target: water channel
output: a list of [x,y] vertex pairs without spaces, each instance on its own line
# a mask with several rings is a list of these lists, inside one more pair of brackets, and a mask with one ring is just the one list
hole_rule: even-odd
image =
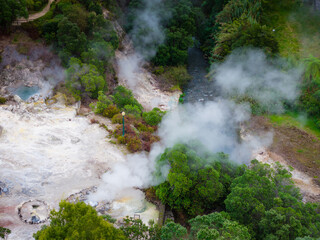
[[188,72],[192,77],[191,81],[188,84],[185,91],[185,95],[184,100],[191,103],[199,102],[212,101],[218,96],[218,92],[215,86],[213,81],[207,78],[209,68],[209,64],[204,57],[202,52],[199,48],[193,47],[188,50],[188,64],[187,68]]

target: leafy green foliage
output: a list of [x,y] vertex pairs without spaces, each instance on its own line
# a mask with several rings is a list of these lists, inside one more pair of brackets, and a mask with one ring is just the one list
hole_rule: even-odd
[[208,215],[198,216],[190,220],[189,221],[191,227],[190,232],[190,236],[194,239],[200,240],[219,239],[228,239],[247,240],[251,239],[248,229],[244,226],[235,221],[230,220],[230,218],[228,214],[224,212],[215,212]]
[[[221,199],[228,191],[231,180],[236,174],[236,167],[228,161],[227,156],[223,154],[218,154],[214,155],[210,154],[206,154],[202,157],[198,156],[192,147],[180,144],[177,144],[172,148],[167,149],[157,160],[157,169],[155,176],[160,180],[163,178],[164,171],[170,167],[166,181],[156,187],[156,194],[162,202],[169,205],[172,209],[181,210],[192,217],[213,209],[218,206]],[[228,173],[231,169],[235,171],[230,176]]]
[[2,97],[0,97],[0,104],[5,104],[7,100],[6,98]]
[[185,29],[176,27],[172,27],[166,31],[166,40],[165,44],[160,45],[158,49],[157,53],[155,57],[152,61],[157,65],[167,65],[172,66],[181,65],[185,64],[187,59],[188,53],[187,51],[190,46],[192,46],[193,42],[192,38]]
[[181,225],[177,224],[170,220],[168,221],[166,221],[166,223],[161,229],[161,240],[181,240],[186,239],[187,232],[186,228],[182,227]]
[[117,106],[119,109],[123,109],[126,105],[137,106],[141,111],[143,108],[139,102],[134,98],[132,91],[128,89],[123,86],[119,86],[115,88],[113,96],[113,101]]
[[23,17],[27,18],[28,16],[28,12],[26,6],[26,1],[24,0],[0,0],[0,7],[1,5],[0,12],[0,30],[3,31],[8,32],[10,28],[12,23],[19,17]]
[[0,238],[3,238],[7,235],[11,233],[11,230],[6,228],[0,227]]
[[102,42],[95,42],[91,44],[93,45],[89,47],[88,51],[84,52],[82,52],[81,57],[83,62],[89,64],[96,66],[100,73],[103,74],[106,68],[110,64],[110,60],[114,57],[114,50],[111,44],[104,41],[100,41]]
[[314,236],[320,236],[318,230],[314,231],[314,226],[310,223],[320,217],[317,206],[312,204],[303,204],[301,201],[302,199],[298,189],[294,185],[291,179],[291,174],[279,164],[272,168],[268,165],[262,164],[254,160],[250,169],[246,169],[245,173],[241,176],[233,180],[231,187],[231,192],[227,197],[225,201],[227,211],[233,219],[247,226],[252,236],[258,239],[293,239],[307,235],[314,234]]
[[223,23],[220,31],[216,38],[216,42],[217,44],[214,48],[212,54],[213,59],[216,57],[220,58],[230,54],[232,50],[241,47],[255,47],[264,49],[268,54],[274,54],[279,51],[278,44],[273,34],[272,29],[264,25],[263,26],[257,23],[253,24],[249,22],[247,18],[241,17],[243,18],[236,19],[231,22]]
[[48,2],[48,0],[26,0],[27,9],[30,11],[38,11],[42,9]]
[[[78,99],[87,96],[93,98],[98,98],[98,91],[107,91],[107,85],[105,82],[105,74],[112,77],[115,73],[112,66],[111,61],[114,56],[114,50],[118,48],[119,44],[119,40],[111,22],[105,19],[102,13],[102,9],[99,1],[92,1],[82,0],[76,1],[62,0],[52,4],[49,12],[43,17],[35,21],[35,23],[46,42],[52,44],[57,51],[64,67],[69,67],[68,73],[73,72],[68,77],[69,87]],[[74,63],[73,57],[76,57],[81,61],[77,63],[79,70],[78,72],[69,64]]]
[[66,85],[70,91],[74,94],[74,96],[78,99],[85,97],[97,98],[100,91],[107,91],[107,85],[104,79],[100,74],[95,66],[91,64],[86,64],[82,63],[79,59],[75,58],[71,58],[69,62],[70,67],[68,68],[67,73]]
[[160,240],[160,227],[152,221],[149,222],[149,226],[145,225],[142,221],[141,219],[135,219],[131,217],[126,217],[124,220],[124,224],[125,225],[120,228],[124,233],[124,234],[128,239],[133,240]]
[[[159,46],[156,55],[152,60],[153,64],[164,66],[170,66],[185,65],[187,58],[187,53],[188,47],[192,46],[193,42],[192,37],[196,31],[195,22],[195,15],[193,6],[191,0],[179,0],[169,1],[163,1],[164,9],[162,15],[170,13],[171,17],[161,22],[162,26],[165,30],[165,42]],[[137,10],[145,9],[145,2],[138,0],[130,2],[128,15],[127,16],[127,30],[129,31],[133,28],[133,24],[137,20],[135,15]],[[141,21],[138,25],[139,30],[135,32],[134,44],[139,47],[141,43],[141,37],[144,37],[145,33],[148,30]],[[143,46],[146,48],[155,48],[155,47],[151,40],[150,46]],[[141,49],[140,52],[144,52],[144,49]]]
[[103,219],[103,217],[97,215],[97,212],[91,207],[82,202],[80,202],[73,204],[63,201],[59,204],[60,209],[58,210],[60,211],[52,210],[50,214],[51,221],[49,226],[44,226],[41,230],[34,234],[34,238],[37,240],[62,239],[75,239],[79,240],[92,239],[113,239],[122,240],[126,239],[121,231],[113,227],[113,225]]
[[114,116],[120,112],[120,110],[114,105],[110,105],[106,108],[105,108],[102,115],[111,119],[114,117],[112,116]]
[[170,90],[173,87],[177,86],[181,88],[185,87],[187,83],[191,80],[191,76],[189,75],[185,66],[178,66],[176,67],[168,67],[164,69],[163,68],[163,72],[159,73],[158,79],[160,79],[160,84],[161,88],[168,89]]
[[122,114],[115,114],[112,119],[112,123],[117,123],[121,124],[121,125],[117,126],[116,130],[114,131],[114,135],[117,139],[119,144],[125,144],[130,152],[135,152],[143,150],[149,152],[151,148],[151,144],[160,140],[158,136],[152,135],[152,133],[158,128],[155,126],[151,127],[144,122],[140,117],[138,118],[131,114],[126,114],[124,118],[125,118],[125,135],[122,137]]
[[140,108],[136,105],[125,105],[123,109],[126,114],[131,114],[135,116],[137,118],[141,117],[141,113],[142,113]]
[[[272,166],[253,160],[249,167],[235,165],[229,162],[228,157],[223,154],[212,154],[207,152],[201,144],[193,143],[188,145],[176,144],[173,148],[169,148],[157,159],[155,177],[157,181],[164,181],[155,188],[157,197],[175,211],[186,214],[188,218],[212,212],[211,214],[196,217],[190,220],[190,239],[294,239],[307,236],[311,238],[320,238],[320,205],[311,203],[303,203],[301,195],[298,189],[292,181],[290,172],[278,163]],[[184,230],[174,225],[170,227],[173,233],[177,229]],[[227,211],[218,213],[217,209]],[[177,237],[173,239],[181,239]]]
[[148,112],[144,112],[142,115],[145,122],[149,125],[154,126],[158,125],[161,121],[163,116],[164,116],[165,112],[162,111],[158,108],[154,108],[152,111]]
[[79,27],[74,23],[73,23],[66,18],[64,18],[58,23],[57,38],[58,42],[58,46],[66,52],[72,55],[80,56],[81,52],[83,52],[84,51],[86,47],[87,41],[86,37],[84,33],[80,31]]
[[212,62],[223,59],[227,55],[233,50],[240,47],[252,46],[264,49],[269,54],[275,54],[279,52],[279,42],[273,29],[282,23],[283,19],[279,17],[280,13],[288,11],[297,6],[297,1],[281,1],[239,0],[222,1],[205,1],[202,8],[208,19],[201,25],[204,30],[205,35],[200,35],[200,39],[202,43],[202,48],[210,58]]
[[305,64],[305,74],[302,86],[302,93],[300,97],[300,101],[301,103],[302,109],[306,111],[310,116],[315,118],[315,123],[320,130],[320,73],[320,59],[312,56],[304,60]]
[[112,105],[112,100],[105,95],[103,91],[99,91],[98,94],[98,100],[96,104],[90,104],[90,106],[94,112],[94,113],[98,114],[102,114],[105,110],[106,109],[111,105]]

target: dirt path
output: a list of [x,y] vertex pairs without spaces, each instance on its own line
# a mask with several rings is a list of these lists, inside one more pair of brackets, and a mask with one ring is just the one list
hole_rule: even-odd
[[23,23],[35,20],[43,16],[50,10],[50,6],[53,1],[54,3],[54,0],[49,0],[48,4],[44,7],[42,11],[32,14],[29,15],[28,19],[23,18],[19,18],[12,24],[15,25],[21,25]]

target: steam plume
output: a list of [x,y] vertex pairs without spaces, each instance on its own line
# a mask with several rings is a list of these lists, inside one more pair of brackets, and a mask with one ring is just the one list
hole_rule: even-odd
[[[259,136],[252,136],[244,141],[239,141],[239,125],[243,122],[249,120],[251,116],[250,108],[249,104],[237,104],[232,101],[221,98],[210,102],[193,104],[189,103],[180,106],[166,115],[162,121],[157,134],[161,137],[161,143],[153,146],[150,155],[142,154],[137,154],[128,156],[127,163],[116,164],[113,171],[105,174],[103,178],[104,182],[98,189],[97,193],[91,197],[98,200],[105,199],[112,200],[129,188],[134,187],[140,188],[156,184],[151,176],[154,169],[154,163],[157,155],[163,152],[166,147],[171,147],[177,143],[188,143],[195,140],[200,142],[208,149],[213,152],[224,152],[229,154],[231,160],[240,163],[249,163],[250,159],[253,150],[269,146],[272,142],[273,136],[270,131]],[[282,111],[282,101],[294,101],[298,95],[298,83],[301,73],[300,69],[287,69],[285,72],[279,69],[278,65],[271,64],[263,53],[257,50],[251,50],[244,52],[236,52],[229,56],[225,62],[215,66],[215,73],[216,85],[226,95],[235,94],[246,94],[251,93],[250,97],[262,104],[272,104],[271,111]],[[164,179],[168,173],[169,165],[163,172]]]
[[135,49],[134,52],[118,60],[119,70],[119,76],[125,79],[129,87],[134,90],[139,80],[135,75],[136,73],[141,72],[141,68],[145,61],[150,59],[155,56],[157,51],[157,47],[164,42],[165,38],[164,30],[161,23],[165,19],[169,18],[170,14],[166,11],[164,11],[164,5],[162,0],[143,0],[142,3],[144,7],[136,11],[135,15],[135,19],[133,23],[133,28],[131,32],[130,31],[130,36],[133,41]]
[[288,102],[292,103],[299,95],[299,91],[298,86],[302,72],[302,68],[287,68],[284,61],[279,59],[273,60],[267,59],[266,55],[260,50],[249,49],[242,51],[234,51],[231,55],[227,57],[226,61],[221,64],[213,65],[213,67],[215,74],[215,80],[217,84],[221,88],[222,94],[229,96],[232,95],[246,95],[257,101],[260,105],[270,112],[279,113],[283,111],[283,102]]

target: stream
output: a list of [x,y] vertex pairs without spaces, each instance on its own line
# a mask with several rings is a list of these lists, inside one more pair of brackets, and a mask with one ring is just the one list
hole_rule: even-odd
[[202,52],[199,48],[193,47],[188,50],[188,64],[187,68],[188,72],[192,77],[191,81],[188,84],[185,91],[185,95],[184,100],[191,103],[199,102],[212,101],[218,96],[218,92],[215,87],[213,81],[209,81],[206,76],[208,74],[209,64],[204,57]]

